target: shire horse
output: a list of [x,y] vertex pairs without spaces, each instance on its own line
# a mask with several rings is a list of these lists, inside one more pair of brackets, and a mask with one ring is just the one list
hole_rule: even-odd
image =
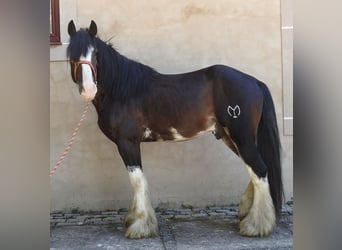
[[159,73],[151,67],[132,60],[122,55],[111,46],[97,37],[97,24],[92,20],[89,28],[77,30],[72,19],[67,26],[70,39],[67,55],[70,62],[72,79],[78,86],[80,94],[84,99],[93,103],[98,115],[98,126],[107,137],[116,144],[120,155],[126,167],[134,192],[134,197],[130,208],[124,219],[126,230],[125,236],[129,238],[141,238],[157,236],[159,232],[157,219],[149,198],[147,181],[142,170],[140,147],[140,142],[167,141],[181,141],[190,139],[205,132],[211,131],[217,139],[221,139],[230,149],[245,162],[251,180],[240,200],[238,213],[240,234],[247,236],[265,236],[271,233],[279,218],[283,194],[280,154],[280,143],[274,105],[270,92],[265,84],[253,77],[228,66],[216,65],[188,73],[169,75]]

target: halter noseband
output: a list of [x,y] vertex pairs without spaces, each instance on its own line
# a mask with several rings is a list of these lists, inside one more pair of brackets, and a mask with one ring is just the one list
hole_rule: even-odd
[[73,74],[75,81],[77,81],[77,69],[79,65],[85,64],[89,65],[92,71],[92,72],[94,79],[95,84],[97,84],[97,73],[95,68],[91,62],[87,61],[74,61],[70,60],[70,63],[74,65],[74,69]]

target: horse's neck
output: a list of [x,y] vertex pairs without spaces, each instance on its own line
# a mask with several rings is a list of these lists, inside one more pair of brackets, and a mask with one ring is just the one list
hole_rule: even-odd
[[[94,103],[99,113],[107,105],[115,102],[122,103],[126,103],[129,99],[138,97],[140,93],[143,95],[146,88],[149,88],[144,78],[149,77],[150,74],[154,74],[154,70],[147,66],[134,61],[126,57],[115,50],[109,45],[100,40],[98,42],[98,60],[103,68],[99,69],[98,90],[99,92]],[[137,78],[132,80],[135,76]],[[137,81],[139,85],[136,85]]]
[[[105,71],[110,69],[104,66],[106,65],[111,65],[111,61],[109,60],[116,60],[113,58],[115,55],[116,51],[104,42],[98,38],[97,37],[96,41],[98,48],[98,56],[97,60],[103,65],[104,65],[103,69],[102,67],[98,70],[100,71],[98,75],[106,76],[110,75],[112,75]],[[106,81],[112,81],[115,79],[106,79],[102,77],[98,79],[97,85],[98,89],[98,92],[93,102],[94,105],[98,113],[103,109],[106,104],[107,100],[111,99],[110,98],[110,91],[109,91],[105,89],[109,86],[106,86]],[[107,55],[112,55],[110,56]]]

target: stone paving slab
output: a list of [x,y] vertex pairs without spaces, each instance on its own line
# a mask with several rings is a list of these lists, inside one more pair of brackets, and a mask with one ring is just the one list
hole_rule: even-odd
[[121,249],[143,250],[164,249],[162,240],[159,237],[139,240],[131,240],[124,237],[125,229],[121,224],[117,224],[96,225],[68,226],[58,227],[51,229],[50,245],[50,249],[66,250],[73,249],[77,250],[106,249],[114,249],[123,250]]
[[237,219],[218,219],[206,218],[206,219],[186,221],[172,221],[170,222],[173,234],[175,235],[176,246],[178,250],[193,249],[199,250],[214,249],[227,249],[231,250],[254,249],[292,249],[292,229],[288,228],[287,223],[281,222],[270,236],[261,238],[257,237],[244,237],[239,234],[238,226],[239,220]]
[[237,207],[230,206],[228,207],[220,207],[185,209],[156,209],[160,231],[160,236],[155,238],[136,240],[127,239],[124,235],[125,229],[122,224],[123,218],[127,210],[71,214],[55,213],[51,213],[51,230],[50,243],[51,249],[164,249],[197,249],[279,249],[292,249],[293,231],[292,213],[293,210],[291,206],[283,206],[282,215],[278,226],[270,236],[262,238],[244,237],[239,234],[238,225],[239,221],[237,217]]

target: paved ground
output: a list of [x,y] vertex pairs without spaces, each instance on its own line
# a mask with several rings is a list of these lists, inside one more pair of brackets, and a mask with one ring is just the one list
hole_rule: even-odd
[[233,206],[225,207],[221,207],[170,209],[156,209],[160,230],[160,236],[152,239],[131,240],[124,237],[125,228],[122,225],[123,218],[128,210],[122,209],[115,211],[95,212],[84,214],[75,212],[70,214],[58,213],[51,214],[51,228],[50,245],[51,249],[144,249],[148,250],[161,249],[197,249],[195,250],[207,249],[292,249],[293,232],[292,211],[292,206],[285,205],[283,209],[279,225],[270,236],[263,238],[256,238],[242,237],[238,232],[238,228],[237,207]]

